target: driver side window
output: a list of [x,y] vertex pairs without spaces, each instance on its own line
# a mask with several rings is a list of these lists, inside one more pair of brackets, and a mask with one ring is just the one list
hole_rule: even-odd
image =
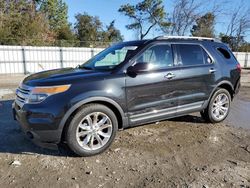
[[171,45],[167,44],[158,44],[160,45],[155,45],[150,47],[143,52],[136,60],[136,63],[148,63],[150,68],[153,69],[160,69],[169,67],[173,66],[173,57],[172,52]]

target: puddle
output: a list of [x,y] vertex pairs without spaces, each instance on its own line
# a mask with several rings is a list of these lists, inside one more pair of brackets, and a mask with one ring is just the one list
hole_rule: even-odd
[[233,101],[231,110],[229,115],[225,121],[229,126],[238,127],[247,128],[245,129],[250,129],[250,102],[248,101],[243,100],[238,98],[234,98],[236,99]]

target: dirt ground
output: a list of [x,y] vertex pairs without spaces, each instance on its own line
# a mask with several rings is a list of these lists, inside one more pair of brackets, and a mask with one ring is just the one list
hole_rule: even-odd
[[[157,123],[138,127],[118,132],[115,142],[111,146],[104,154],[86,158],[74,156],[66,147],[61,147],[59,151],[53,151],[42,149],[34,145],[28,140],[24,136],[16,122],[12,120],[11,110],[11,106],[13,95],[5,95],[0,103],[0,137],[1,141],[0,150],[0,187],[114,187],[201,187],[205,188],[212,187],[250,187],[250,127],[246,129],[229,126],[226,122],[214,125],[205,123],[198,114],[194,114]],[[250,88],[243,87],[238,97],[240,101],[250,101]]]

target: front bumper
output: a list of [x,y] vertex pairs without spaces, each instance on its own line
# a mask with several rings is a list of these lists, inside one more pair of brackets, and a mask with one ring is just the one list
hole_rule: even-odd
[[61,139],[61,132],[58,130],[53,128],[59,123],[55,120],[51,114],[34,112],[33,113],[31,109],[25,109],[25,106],[21,107],[18,105],[16,101],[14,101],[13,105],[12,103],[12,108],[14,119],[18,121],[23,131],[28,138],[32,140],[35,144],[40,146],[44,148],[53,149],[58,149],[57,146]]

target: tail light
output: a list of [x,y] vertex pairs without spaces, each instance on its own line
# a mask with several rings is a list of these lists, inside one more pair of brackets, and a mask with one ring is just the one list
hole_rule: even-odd
[[236,66],[238,72],[242,73],[241,72],[241,66],[238,62],[237,64],[237,68]]

